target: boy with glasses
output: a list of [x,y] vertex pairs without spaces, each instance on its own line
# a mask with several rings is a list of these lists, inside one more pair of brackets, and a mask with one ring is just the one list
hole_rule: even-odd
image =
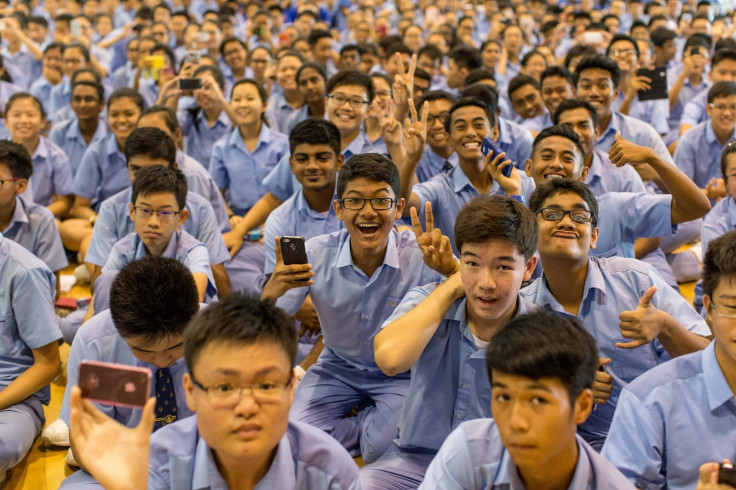
[[297,346],[292,320],[271,304],[235,294],[208,308],[191,323],[184,333],[184,352],[189,374],[184,375],[184,389],[187,405],[197,415],[165,427],[151,436],[154,401],[150,399],[143,412],[141,423],[134,429],[129,429],[102,415],[91,403],[81,400],[80,390],[74,386],[72,394],[72,441],[79,450],[80,459],[100,483],[110,490],[137,488],[161,489],[234,488],[246,485],[252,488],[289,488],[298,489],[327,488],[338,490],[357,489],[357,467],[342,447],[323,432],[298,422],[289,422],[288,414],[294,395],[294,368]]
[[[590,256],[591,249],[595,248],[598,237],[598,202],[588,187],[581,182],[563,178],[555,178],[540,184],[530,198],[529,207],[536,214],[539,227],[538,251],[544,271],[543,277],[521,291],[521,296],[542,308],[578,318],[597,340],[603,372],[599,373],[593,387],[594,401],[599,406],[579,428],[580,435],[595,448],[600,448],[604,441],[622,388],[644,372],[671,358],[703,349],[707,344],[708,327],[687,302],[667,284],[650,265],[631,259],[618,257],[598,258]],[[562,151],[573,142],[560,136],[544,138],[536,152]]]
[[458,157],[450,143],[449,135],[445,128],[445,122],[449,116],[449,112],[456,100],[454,96],[446,91],[428,91],[417,100],[418,115],[422,118],[425,102],[429,102],[427,108],[428,112],[426,125],[427,129],[427,147],[423,153],[416,169],[416,177],[419,182],[424,182],[441,172],[448,172],[458,165]]
[[732,231],[710,242],[703,264],[703,301],[712,332],[715,339],[705,350],[680,357],[655,368],[641,376],[623,389],[602,454],[617,467],[639,488],[667,487],[676,490],[696,487],[700,465],[729,458],[733,459],[736,454],[736,418],[735,403],[736,349],[734,345],[734,333],[736,329],[736,232]]

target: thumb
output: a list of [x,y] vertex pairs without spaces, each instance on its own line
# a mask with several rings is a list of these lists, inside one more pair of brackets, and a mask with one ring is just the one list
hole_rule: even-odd
[[280,241],[280,237],[276,236],[274,238],[276,243],[275,244],[275,254],[276,264],[283,263],[282,253],[281,248]]
[[143,408],[140,421],[135,430],[147,434],[151,434],[153,431],[155,415],[155,411],[156,397],[150,397]]
[[646,291],[640,299],[638,306],[642,308],[647,308],[651,305],[651,301],[653,297],[657,290],[657,286],[652,286]]
[[610,364],[611,360],[610,358],[606,358],[600,357],[599,360],[599,366],[604,366]]
[[616,140],[622,140],[623,138],[621,136],[620,131],[617,131],[615,136]]

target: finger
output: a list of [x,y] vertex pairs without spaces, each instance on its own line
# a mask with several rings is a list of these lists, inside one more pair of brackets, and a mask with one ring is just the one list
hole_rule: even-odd
[[429,105],[429,101],[425,101],[422,108],[422,118],[420,122],[426,130],[427,119],[428,120]]
[[414,229],[415,237],[418,239],[424,232],[422,228],[421,224],[418,218],[417,209],[414,207],[410,207],[410,215],[413,231]]
[[449,252],[450,255],[452,255],[452,250],[449,237],[445,235],[442,235],[441,240],[441,242],[439,246],[439,251],[440,255],[443,255]]
[[620,131],[617,131],[615,137],[615,138],[618,142],[618,140],[623,140],[623,138],[621,136]]
[[155,411],[156,397],[150,397],[146,402],[143,408],[142,415],[139,423],[135,430],[140,433],[150,435],[153,431],[154,422],[155,416]]
[[410,60],[410,64],[408,76],[409,82],[413,82],[413,80],[416,68],[417,62],[417,55],[413,53]]
[[276,264],[283,264],[283,260],[281,248],[280,243],[280,237],[276,236],[274,237],[275,243],[275,252]]
[[640,299],[638,306],[641,308],[648,308],[651,304],[652,299],[657,290],[657,286],[653,286],[648,289]]
[[416,108],[414,102],[414,101],[411,97],[408,101],[409,103],[409,107],[412,120],[412,121],[417,122],[418,118]]
[[396,52],[398,53],[395,53],[395,57],[396,63],[398,67],[398,74],[403,80],[406,75],[400,53]]
[[425,202],[425,213],[426,233],[432,233],[434,226],[434,219],[432,209],[432,205],[430,201]]
[[611,359],[609,358],[607,358],[599,357],[599,366],[603,366],[607,365],[611,363]]
[[632,349],[637,348],[648,343],[649,342],[644,339],[636,339],[629,342],[621,343],[616,343],[616,347],[623,349]]
[[699,483],[706,484],[713,484],[717,483],[717,476],[719,469],[719,464],[714,462],[702,464],[699,468]]
[[633,311],[624,311],[620,313],[619,318],[620,322],[633,322],[636,318]]

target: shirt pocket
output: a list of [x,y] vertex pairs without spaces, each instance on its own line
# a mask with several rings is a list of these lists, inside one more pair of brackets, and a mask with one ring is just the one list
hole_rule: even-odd
[[633,349],[623,349],[615,346],[616,343],[626,343],[632,340],[621,337],[613,338],[613,356],[612,360],[615,365],[611,367],[613,372],[624,381],[628,383],[632,381],[641,374],[647,371],[657,365],[656,358],[652,349],[651,342]]
[[[383,314],[381,319],[381,323],[385,322],[393,313],[398,305],[401,303],[402,298],[387,296],[385,302],[383,309]],[[378,325],[375,327],[380,328],[382,325]]]
[[17,329],[14,315],[11,313],[4,315],[0,315],[0,356],[8,356],[16,354],[16,347]]

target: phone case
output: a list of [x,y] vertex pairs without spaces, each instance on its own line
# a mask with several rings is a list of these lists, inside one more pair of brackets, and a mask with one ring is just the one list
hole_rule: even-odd
[[303,237],[281,237],[280,242],[283,260],[285,265],[300,264],[306,264],[308,261],[306,253],[305,244]]
[[97,403],[125,407],[142,408],[150,396],[151,376],[151,371],[145,368],[104,362],[84,360],[79,364],[78,384],[82,391],[82,397]]
[[[484,156],[487,156],[490,151],[494,153],[491,160],[497,155],[503,152],[493,140],[488,137],[484,137],[482,141],[481,147],[481,151]],[[502,169],[502,173],[506,178],[510,177],[514,165],[508,165]]]

